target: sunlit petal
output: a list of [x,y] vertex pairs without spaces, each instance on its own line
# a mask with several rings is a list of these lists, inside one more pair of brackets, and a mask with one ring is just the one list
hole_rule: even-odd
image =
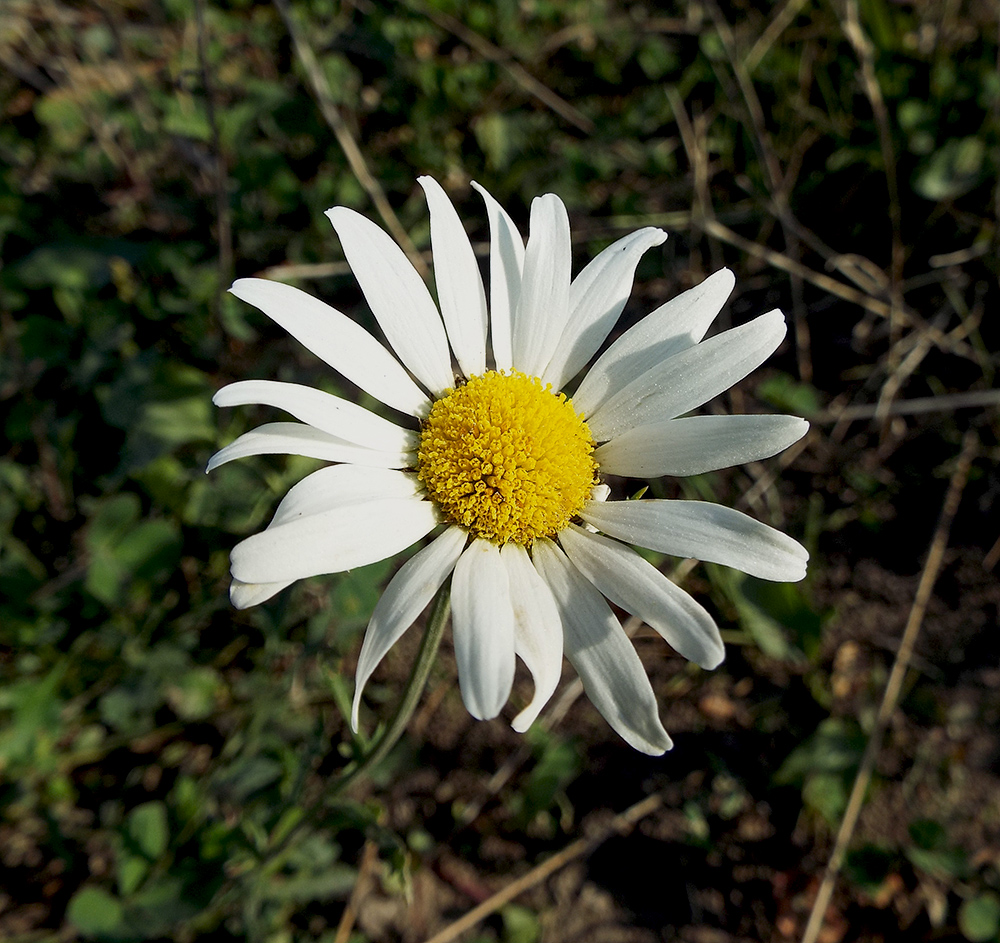
[[510,596],[509,578],[496,545],[486,540],[475,539],[459,558],[455,567],[452,584],[452,622],[459,682],[464,703],[470,714],[479,719],[490,719],[498,714],[508,699],[513,681],[515,665],[514,619]]
[[673,746],[659,719],[656,700],[642,663],[618,621],[601,595],[550,540],[540,540],[534,544],[533,557],[536,566],[552,591],[562,615],[566,655],[580,676],[589,699],[613,728],[636,750],[658,756]]

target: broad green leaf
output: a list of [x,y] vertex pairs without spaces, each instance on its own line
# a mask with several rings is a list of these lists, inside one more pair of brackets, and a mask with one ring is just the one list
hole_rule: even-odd
[[67,910],[67,918],[86,938],[115,939],[125,932],[124,919],[124,910],[121,902],[106,891],[97,887],[84,887],[71,898]]
[[537,943],[541,936],[541,926],[537,914],[525,907],[514,904],[509,904],[501,909],[500,913],[503,923],[503,943]]
[[914,190],[926,199],[936,201],[953,199],[966,193],[975,187],[982,178],[986,153],[986,144],[978,136],[948,140],[928,158],[913,180]]
[[987,943],[998,938],[1000,934],[1000,898],[993,891],[987,891],[964,901],[959,909],[958,922],[962,934],[972,943]]
[[156,860],[165,852],[169,839],[167,810],[164,804],[158,801],[151,801],[138,806],[129,813],[126,828],[129,837],[139,850],[151,860]]

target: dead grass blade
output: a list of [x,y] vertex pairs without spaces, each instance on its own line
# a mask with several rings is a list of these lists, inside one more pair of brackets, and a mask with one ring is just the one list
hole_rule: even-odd
[[291,36],[294,50],[305,72],[324,119],[330,127],[342,149],[354,175],[368,195],[390,233],[404,251],[413,265],[422,276],[426,276],[429,269],[393,210],[381,186],[369,170],[365,159],[339,111],[327,78],[320,66],[311,45],[292,12],[287,0],[273,0]]
[[470,929],[524,892],[539,884],[570,863],[593,852],[604,842],[613,837],[628,835],[639,821],[658,809],[664,803],[660,793],[654,793],[629,808],[598,828],[589,836],[578,839],[521,877],[512,882],[441,931],[429,938],[425,943],[450,943],[465,931]]
[[595,129],[593,121],[543,83],[530,74],[524,67],[514,60],[509,52],[495,45],[451,15],[418,3],[407,4],[442,28],[451,33],[487,60],[501,66],[522,89],[565,120],[587,134],[593,133]]
[[950,479],[937,526],[931,542],[911,609],[877,715],[862,758],[821,884],[812,908],[801,943],[815,943],[822,929],[828,905],[861,811],[887,725],[896,708],[929,600],[942,565],[952,522],[958,507],[978,441],[976,434],[970,430],[965,435],[955,468]]

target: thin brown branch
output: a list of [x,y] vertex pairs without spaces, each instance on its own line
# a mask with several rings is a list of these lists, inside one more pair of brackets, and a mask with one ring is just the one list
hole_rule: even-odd
[[756,67],[788,26],[793,22],[807,0],[786,0],[785,4],[776,12],[771,14],[769,23],[744,58],[743,63],[748,73],[752,73]]
[[827,908],[856,826],[888,723],[896,708],[933,589],[942,565],[952,522],[958,507],[978,441],[974,432],[968,431],[965,436],[945,497],[937,526],[930,545],[914,599],[880,706],[861,761],[827,867],[802,938],[802,943],[815,943],[823,926]]
[[[861,85],[872,109],[878,133],[888,194],[888,205],[891,228],[889,314],[890,341],[891,345],[898,339],[901,326],[897,314],[902,306],[902,289],[905,249],[902,235],[901,212],[896,169],[896,162],[888,113],[876,73],[872,43],[862,29],[857,0],[846,0],[843,29],[859,60]],[[890,361],[893,357],[894,345],[890,347]]]
[[441,931],[429,938],[425,943],[450,943],[465,931],[470,929],[524,892],[536,886],[573,861],[590,854],[603,843],[616,835],[627,835],[640,820],[657,810],[663,803],[662,795],[654,793],[613,818],[591,835],[577,840],[521,877],[512,882]]
[[[923,397],[892,401],[885,410],[885,415],[911,415],[935,412],[952,412],[958,409],[1000,407],[1000,389],[989,389],[927,397]],[[838,409],[831,409],[809,417],[811,422],[821,424],[847,422],[874,418],[879,413],[880,403],[849,406]]]
[[[716,3],[712,0],[707,6],[726,52],[749,118],[748,127],[760,165],[764,171],[768,186],[772,210],[780,223],[788,255],[797,262],[801,259],[799,238],[789,200],[797,169],[790,168],[783,172],[767,127],[763,108],[744,58],[740,54],[735,36],[728,21]],[[813,372],[809,329],[803,295],[802,278],[790,272],[792,315],[795,328],[796,360],[800,378],[807,383],[811,381]]]
[[197,38],[197,51],[208,122],[211,134],[213,187],[215,195],[219,250],[219,276],[215,291],[215,307],[219,311],[222,294],[228,289],[233,277],[234,256],[231,215],[228,193],[228,176],[222,154],[221,143],[216,113],[214,87],[208,64],[203,4],[205,0],[197,0],[194,6]]
[[324,119],[332,130],[345,155],[352,172],[371,200],[390,233],[404,251],[418,272],[425,277],[428,273],[428,268],[392,208],[382,188],[369,170],[364,157],[339,110],[328,81],[305,34],[291,10],[287,0],[273,0],[291,36],[295,53],[305,72]]
[[524,67],[514,60],[509,52],[495,45],[453,16],[411,0],[408,5],[445,30],[451,33],[487,60],[500,65],[523,90],[568,122],[587,134],[591,134],[595,129],[593,121],[543,83],[530,74]]
[[368,890],[375,865],[378,860],[377,847],[374,841],[369,840],[365,844],[358,871],[358,876],[338,925],[334,939],[334,943],[348,943],[359,911],[360,904]]
[[[841,282],[823,273],[817,272],[790,257],[744,237],[714,219],[704,221],[705,230],[710,234],[787,273],[799,275],[806,281],[825,291],[851,303],[855,304],[880,317],[889,319],[893,312],[889,304]],[[907,326],[920,327],[927,331],[935,346],[970,359],[975,359],[975,353],[968,344],[954,340],[940,330],[929,325],[909,309],[902,309],[899,313],[899,322]]]

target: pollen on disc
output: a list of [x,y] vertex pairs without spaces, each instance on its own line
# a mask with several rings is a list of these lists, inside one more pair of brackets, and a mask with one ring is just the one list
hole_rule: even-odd
[[501,545],[509,541],[529,545],[537,538],[555,535],[582,509],[596,481],[597,466],[592,457],[594,442],[586,424],[563,393],[552,393],[551,386],[518,372],[504,373],[488,371],[445,395],[434,404],[421,430],[417,472],[429,495],[449,520],[459,524],[474,534]]

